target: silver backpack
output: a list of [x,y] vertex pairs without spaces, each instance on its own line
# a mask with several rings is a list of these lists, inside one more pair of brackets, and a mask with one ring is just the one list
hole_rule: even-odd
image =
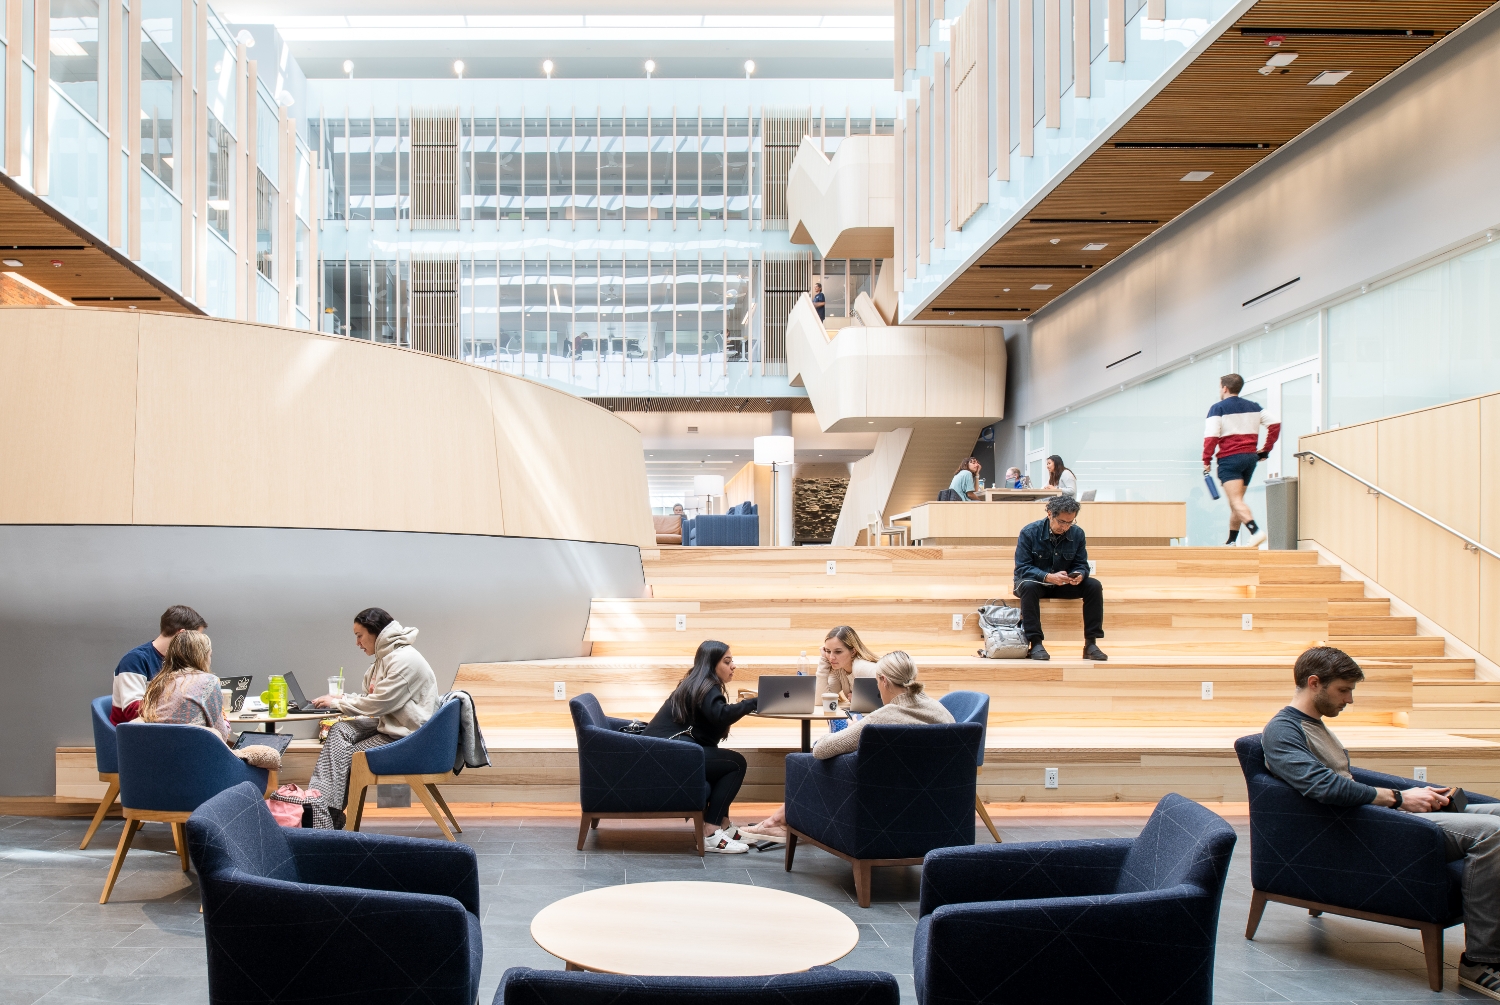
[[1025,658],[1029,650],[1029,644],[1021,627],[1021,613],[1018,608],[1007,606],[1004,601],[979,608],[979,624],[986,643],[978,655],[992,659],[1012,659]]

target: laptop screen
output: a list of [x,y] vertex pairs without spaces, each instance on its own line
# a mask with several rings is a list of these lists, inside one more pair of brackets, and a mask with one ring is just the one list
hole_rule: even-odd
[[288,671],[283,675],[287,686],[290,702],[300,708],[310,708],[310,703],[302,691],[294,673]]

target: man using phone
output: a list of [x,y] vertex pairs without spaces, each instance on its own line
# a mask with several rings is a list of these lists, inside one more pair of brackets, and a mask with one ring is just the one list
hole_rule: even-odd
[[1013,589],[1021,607],[1022,627],[1029,644],[1028,659],[1051,660],[1042,644],[1044,637],[1040,617],[1040,599],[1082,599],[1085,642],[1082,658],[1102,662],[1109,658],[1096,646],[1096,639],[1104,637],[1102,585],[1090,575],[1085,532],[1075,524],[1081,504],[1070,496],[1054,496],[1045,501],[1047,516],[1022,528],[1016,546]]
[[1467,805],[1461,813],[1451,805],[1456,790],[1437,786],[1417,786],[1403,790],[1371,786],[1353,779],[1348,752],[1324,723],[1352,703],[1355,685],[1365,677],[1360,666],[1343,651],[1330,647],[1316,647],[1303,652],[1294,665],[1295,700],[1276,714],[1261,734],[1267,770],[1306,797],[1332,806],[1376,805],[1424,815],[1443,832],[1449,861],[1464,861],[1463,904],[1467,944],[1459,966],[1459,984],[1500,1000],[1500,868],[1500,803]]

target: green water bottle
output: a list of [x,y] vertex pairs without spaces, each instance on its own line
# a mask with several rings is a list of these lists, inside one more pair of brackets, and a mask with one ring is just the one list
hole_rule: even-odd
[[285,678],[280,675],[272,675],[269,679],[269,689],[261,694],[261,701],[268,705],[270,718],[284,718],[287,714],[288,693]]

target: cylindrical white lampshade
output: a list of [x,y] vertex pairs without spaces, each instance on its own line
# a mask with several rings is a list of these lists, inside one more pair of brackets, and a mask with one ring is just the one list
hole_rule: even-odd
[[725,478],[721,475],[695,475],[693,481],[694,493],[698,495],[711,496],[723,494]]
[[754,463],[761,465],[788,464],[794,463],[794,437],[788,436],[769,435],[754,437]]

